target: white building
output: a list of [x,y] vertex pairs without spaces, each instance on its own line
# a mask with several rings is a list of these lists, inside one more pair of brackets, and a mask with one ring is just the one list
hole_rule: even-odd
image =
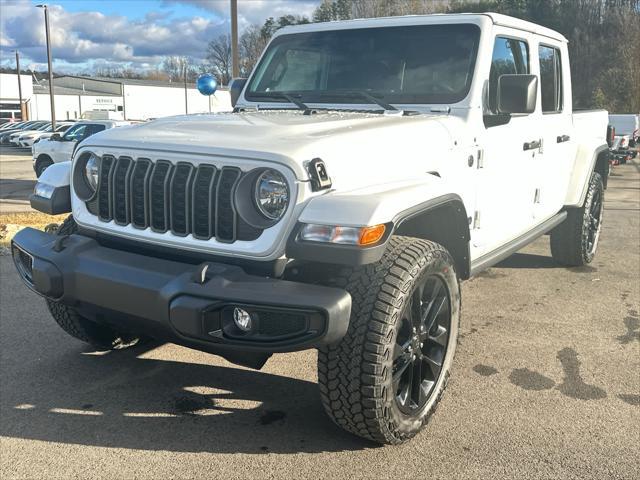
[[[185,87],[183,82],[173,82],[149,80],[101,78],[69,76],[65,76],[54,79],[54,85],[89,92],[100,92],[111,97],[116,96],[122,99],[122,104],[113,104],[117,110],[123,112],[123,118],[127,120],[143,120],[187,113],[205,113],[231,110],[230,97],[228,90],[220,88],[213,96],[209,97],[200,94],[194,84],[187,84],[186,92],[187,100],[185,111]],[[104,103],[102,108],[96,110],[108,109]]]
[[[14,74],[6,74],[2,73],[0,76],[0,119],[21,119],[19,100],[18,75]],[[32,83],[31,76],[26,74],[20,74],[20,82],[22,89],[23,102],[30,100],[33,94]]]
[[[145,120],[172,115],[226,111],[231,111],[230,96],[228,90],[220,89],[210,98],[199,93],[194,84],[187,84],[186,93],[186,112],[185,108],[185,87],[183,83],[146,80],[100,78],[73,76],[62,76],[54,79],[55,115],[57,120],[74,119],[89,116],[87,112],[108,111],[111,118],[120,118],[128,120]],[[24,101],[28,120],[51,120],[51,114],[48,82],[42,80],[33,84],[29,75],[21,75]],[[17,84],[17,74],[3,74],[0,78],[0,114],[6,118],[19,118],[19,111]]]

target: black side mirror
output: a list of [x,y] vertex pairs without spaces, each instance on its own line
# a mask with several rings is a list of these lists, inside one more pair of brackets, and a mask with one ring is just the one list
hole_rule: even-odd
[[246,78],[234,78],[230,83],[229,88],[230,90],[231,104],[234,108],[243,89],[246,84],[247,80]]
[[54,133],[50,138],[51,141],[60,141],[61,139],[61,135],[58,133]]
[[500,76],[498,80],[497,103],[498,113],[505,114],[531,114],[535,109],[537,98],[538,77],[534,75],[522,74],[506,74]]

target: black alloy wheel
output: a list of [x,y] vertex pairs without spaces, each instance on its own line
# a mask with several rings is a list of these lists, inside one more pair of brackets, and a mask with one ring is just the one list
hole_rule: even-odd
[[441,373],[449,339],[451,324],[451,310],[449,294],[444,280],[438,275],[430,275],[416,286],[402,315],[393,354],[393,385],[396,403],[400,411],[407,415],[413,415],[425,406],[432,393]]
[[594,254],[597,247],[601,229],[601,224],[603,212],[603,198],[601,190],[595,190],[592,199],[589,211],[589,215],[587,227],[587,250],[590,255]]

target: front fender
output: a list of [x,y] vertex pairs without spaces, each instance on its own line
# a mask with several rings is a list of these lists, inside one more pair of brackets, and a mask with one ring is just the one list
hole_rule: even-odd
[[311,224],[350,226],[368,226],[388,223],[396,221],[401,214],[427,202],[448,195],[452,192],[443,180],[433,174],[419,180],[410,180],[377,185],[344,192],[330,192],[324,195],[313,198],[308,202],[299,218],[300,223]]
[[52,215],[56,215],[71,212],[70,184],[71,172],[71,160],[66,162],[56,163],[48,167],[42,174],[38,180],[35,191],[30,197],[30,203],[32,208],[41,212]]
[[[290,236],[287,246],[287,256],[298,260],[349,265],[363,265],[378,261],[384,253],[389,238],[395,233],[433,240],[446,246],[453,255],[462,278],[467,278],[469,257],[468,246],[469,235],[466,214],[461,197],[452,192],[446,183],[436,176],[431,176],[418,180],[398,182],[344,192],[335,192],[311,199],[299,218],[299,223]],[[384,224],[389,228],[380,242],[371,246],[363,246],[316,242],[306,242],[299,239],[298,235],[304,224],[313,224],[357,227]]]
[[38,182],[50,185],[56,187],[70,186],[71,161],[64,161],[66,162],[55,163],[48,167],[42,174],[38,180]]

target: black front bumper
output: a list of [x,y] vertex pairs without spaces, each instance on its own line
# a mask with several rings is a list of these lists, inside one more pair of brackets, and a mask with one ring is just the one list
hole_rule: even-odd
[[[95,240],[79,234],[61,237],[28,228],[19,232],[13,239],[12,250],[18,271],[29,288],[46,297],[77,308],[83,316],[96,321],[108,323],[126,330],[221,355],[231,352],[280,352],[301,350],[339,341],[348,328],[352,297],[345,291],[340,289],[249,275],[240,267],[218,263],[208,263],[204,274],[203,267],[104,247]],[[249,311],[254,319],[252,332],[242,332],[233,321],[233,310],[236,306]]]

